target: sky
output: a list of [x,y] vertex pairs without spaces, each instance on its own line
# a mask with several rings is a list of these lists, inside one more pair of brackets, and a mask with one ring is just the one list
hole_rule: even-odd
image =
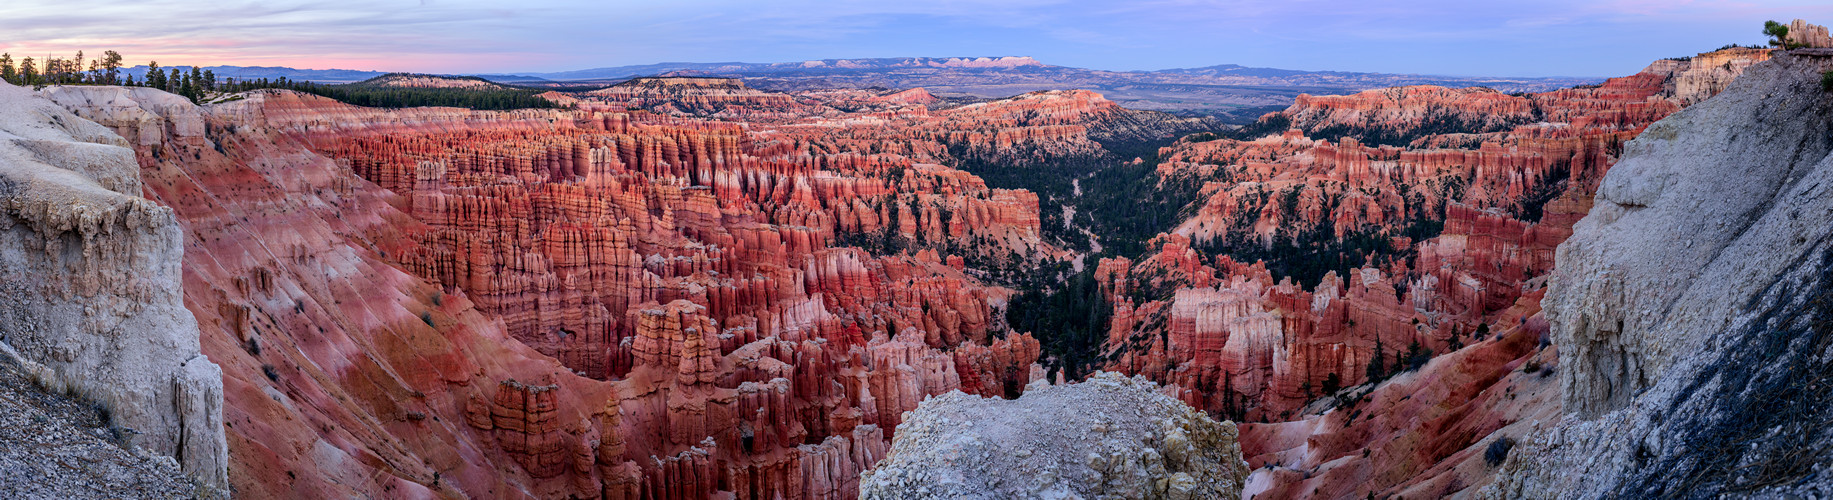
[[1110,70],[1147,70],[1227,64],[1295,69],[1481,76],[1615,76],[1633,73],[1653,60],[1708,51],[1729,43],[1762,43],[1762,21],[1800,19],[1833,25],[1833,1],[1587,0],[1518,1],[1182,0],[911,0],[883,1],[735,0],[626,1],[332,0],[327,1],[7,0],[0,2],[0,50],[16,56],[117,50],[129,64],[278,66],[442,73],[530,73],[664,62],[771,62],[874,57],[1032,56],[1048,64]]

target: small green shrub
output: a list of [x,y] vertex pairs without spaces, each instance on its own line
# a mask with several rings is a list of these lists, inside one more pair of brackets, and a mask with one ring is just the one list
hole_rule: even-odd
[[1515,444],[1514,440],[1505,436],[1499,438],[1490,444],[1485,451],[1484,457],[1487,464],[1491,467],[1499,466],[1505,460]]
[[108,426],[109,440],[118,447],[124,450],[132,450],[134,446],[133,440],[139,432],[133,429],[111,424]]
[[102,425],[109,425],[112,421],[112,408],[106,403],[98,401],[91,401],[91,408],[94,412],[97,419]]
[[1820,82],[1821,88],[1825,91],[1833,92],[1833,71],[1822,72],[1822,77]]
[[1416,341],[1411,344],[1404,360],[1406,364],[1405,370],[1410,371],[1416,371],[1423,367],[1434,355],[1433,350],[1422,346]]

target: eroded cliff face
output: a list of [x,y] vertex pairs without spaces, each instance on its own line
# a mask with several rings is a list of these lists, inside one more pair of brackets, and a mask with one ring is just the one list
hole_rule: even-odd
[[1819,86],[1821,73],[1833,69],[1833,49],[1805,49],[1776,53],[1769,62],[1753,65],[1721,94],[1655,124],[1626,148],[1624,159],[1605,177],[1594,208],[1562,247],[1545,302],[1561,364],[1560,378],[1569,419],[1530,440],[1510,459],[1491,494],[1499,496],[1620,497],[1676,497],[1824,495],[1833,487],[1823,469],[1829,461],[1826,378],[1833,320],[1833,192],[1833,96]]
[[1079,383],[1053,387],[1040,384],[1016,400],[985,398],[954,392],[927,400],[909,416],[887,458],[864,476],[860,499],[1045,498],[1216,499],[1239,498],[1248,467],[1241,459],[1234,423],[1213,421],[1208,415],[1156,392],[1157,386],[1141,378],[1131,379],[1106,371]]
[[[851,498],[923,398],[951,392],[1017,398],[1032,381],[1039,341],[1004,327],[1000,312],[1011,291],[984,281],[988,266],[1024,267],[1074,256],[1043,238],[1037,194],[998,188],[947,164],[995,163],[1023,167],[1107,156],[1106,144],[1174,134],[1193,124],[1163,115],[1128,111],[1088,91],[1054,91],[957,106],[920,91],[761,92],[724,79],[668,78],[564,98],[575,110],[366,109],[293,92],[263,91],[204,108],[150,89],[50,88],[43,94],[128,138],[141,167],[137,178],[77,164],[101,185],[145,193],[182,228],[184,307],[202,324],[202,351],[224,368],[231,485],[246,496],[701,498]],[[1250,140],[1181,141],[1161,153],[1160,187],[1193,182],[1199,201],[1189,218],[1138,259],[1102,259],[1095,272],[1114,311],[1103,367],[1146,376],[1195,409],[1264,423],[1242,426],[1242,445],[1256,471],[1247,491],[1268,496],[1465,493],[1491,479],[1482,446],[1532,431],[1559,411],[1556,352],[1541,343],[1553,315],[1538,312],[1556,248],[1592,203],[1604,174],[1641,130],[1739,73],[1753,54],[1702,55],[1700,67],[1663,67],[1593,87],[1527,95],[1417,87],[1310,100],[1276,117],[1291,125]],[[1361,258],[1311,281],[1284,279],[1293,269],[1250,260],[1312,250],[1306,241]],[[1395,373],[1410,344],[1449,354],[1378,385],[1368,385],[1371,363]],[[1637,349],[1621,366],[1655,366],[1671,359]],[[1593,371],[1615,373],[1605,356],[1589,356]]]
[[[933,163],[950,159],[945,139],[913,140],[890,130],[886,120],[935,121],[918,93],[836,92],[805,117],[756,115],[755,122],[609,108],[481,112],[435,107],[384,112],[289,92],[264,91],[202,108],[150,89],[82,87],[45,90],[60,103],[133,139],[148,197],[170,208],[185,234],[184,303],[203,325],[203,350],[225,367],[231,484],[248,496],[395,496],[697,498],[727,492],[739,498],[852,498],[859,474],[883,457],[902,416],[926,397],[953,391],[1016,398],[1028,383],[1041,348],[1030,335],[1006,332],[997,312],[1010,291],[980,282],[957,251],[1017,264],[1065,255],[1040,239],[1036,195],[992,188],[973,175]],[[988,123],[1056,107],[1068,111],[1031,119],[1073,134],[1041,133],[1012,142],[976,137],[994,154],[1027,145],[1097,146],[1085,110],[1119,109],[1097,97],[1047,94],[979,106],[962,116]],[[914,248],[848,248],[847,241],[897,235]],[[844,112],[860,101],[876,108]]]
[[[1524,95],[1414,88],[1308,100],[1262,122],[1308,124],[1250,140],[1181,141],[1161,151],[1161,188],[1197,185],[1198,208],[1180,226],[1152,241],[1158,251],[1135,259],[1102,259],[1095,276],[1115,309],[1105,348],[1105,367],[1163,382],[1190,405],[1243,419],[1243,445],[1255,473],[1247,491],[1266,498],[1469,494],[1493,477],[1482,448],[1502,438],[1517,439],[1557,419],[1564,401],[1551,373],[1565,373],[1564,349],[1544,346],[1549,316],[1538,313],[1559,245],[1571,235],[1630,139],[1714,87],[1699,83],[1685,96],[1673,92],[1677,78],[1730,78],[1770,52],[1737,49],[1695,57],[1707,66],[1654,68],[1593,87]],[[1405,137],[1396,145],[1365,146],[1357,137]],[[1310,269],[1321,274],[1314,285],[1286,278]],[[1412,345],[1443,356],[1408,359]],[[1378,385],[1364,385],[1376,374],[1393,377]],[[1329,141],[1308,134],[1343,136]],[[1434,430],[1421,439],[1420,425]]]
[[1465,495],[1491,482],[1495,470],[1487,449],[1500,441],[1511,442],[1560,416],[1560,400],[1554,349],[1543,349],[1540,342],[1548,327],[1539,310],[1540,292],[1530,293],[1495,319],[1494,336],[1429,361],[1417,370],[1404,372],[1381,384],[1354,388],[1316,402],[1313,410],[1287,422],[1241,424],[1243,453],[1254,471],[1243,494],[1257,498],[1363,498],[1370,494],[1408,498],[1441,498]]
[[180,276],[184,239],[172,210],[141,197],[140,173],[129,143],[108,129],[73,114],[23,88],[0,84],[0,180],[0,341],[23,356],[42,383],[62,387],[108,408],[114,424],[132,429],[135,445],[176,459],[209,496],[223,493],[227,455],[223,432],[223,386],[219,367],[200,353],[198,326],[192,314],[184,308]]
[[[1270,123],[1318,119],[1331,122],[1313,126],[1377,135],[1416,134],[1408,147],[1363,145],[1352,136],[1333,141],[1310,139],[1302,128],[1254,139],[1179,143],[1163,150],[1159,173],[1166,182],[1202,182],[1194,215],[1152,243],[1159,251],[1138,261],[1104,258],[1097,272],[1116,308],[1107,343],[1112,368],[1177,385],[1187,403],[1253,421],[1286,419],[1329,386],[1347,387],[1366,382],[1371,363],[1394,367],[1413,344],[1441,353],[1473,342],[1479,328],[1490,330],[1500,314],[1543,283],[1533,279],[1552,270],[1554,249],[1591,205],[1590,194],[1627,140],[1679,105],[1659,97],[1665,77],[1646,73],[1612,80],[1598,87],[1516,97],[1487,91],[1408,88],[1301,102]],[[1490,112],[1546,119],[1496,132],[1417,133],[1421,120],[1458,110],[1471,116],[1456,121],[1480,131]],[[1360,266],[1347,272],[1325,271],[1314,286],[1290,279],[1293,274],[1338,265],[1339,259],[1275,266],[1247,259],[1280,261],[1333,252]]]
[[1774,49],[1735,47],[1714,52],[1701,54],[1684,60],[1665,60],[1654,62],[1643,73],[1655,73],[1672,75],[1663,93],[1685,105],[1696,103],[1722,91],[1749,66],[1768,60]]
[[[358,179],[247,113],[252,101],[200,108],[179,97],[146,88],[52,87],[44,94],[78,113],[132,137],[147,195],[175,215],[186,247],[183,277],[184,305],[199,319],[203,351],[224,368],[225,424],[229,447],[229,479],[237,495],[253,497],[410,497],[478,495],[491,490],[507,496],[552,494],[570,487],[541,483],[517,472],[511,455],[474,436],[462,413],[470,398],[493,398],[502,379],[561,385],[603,401],[614,388],[575,376],[507,337],[498,323],[476,311],[462,293],[450,294],[397,268],[380,255],[399,251],[401,234],[420,227],[390,204],[394,196]],[[604,406],[571,401],[557,413],[570,423],[591,422]],[[573,450],[585,444],[555,440]]]

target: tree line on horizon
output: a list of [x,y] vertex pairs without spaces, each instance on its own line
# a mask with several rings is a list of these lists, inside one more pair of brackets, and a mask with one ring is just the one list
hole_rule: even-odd
[[285,89],[327,97],[344,103],[367,107],[398,108],[432,106],[465,108],[479,110],[502,110],[536,108],[558,108],[563,107],[538,95],[545,91],[526,89],[417,88],[366,85],[361,82],[349,84],[325,84],[282,77],[276,80],[248,79],[232,82],[222,86],[224,92],[242,92],[261,89]]
[[42,60],[26,57],[16,64],[10,53],[0,54],[0,78],[11,84],[23,86],[69,85],[112,85],[150,87],[183,96],[195,102],[201,101],[208,92],[222,91],[216,76],[212,71],[193,66],[187,72],[176,68],[162,69],[156,61],[150,63],[144,77],[139,79],[122,71],[122,55],[110,49],[102,57],[86,60],[81,50],[69,59],[49,56]]
[[186,72],[176,67],[162,68],[157,61],[150,62],[143,78],[138,79],[122,71],[122,55],[110,49],[101,57],[86,60],[81,50],[70,58],[47,56],[41,60],[28,56],[16,62],[10,53],[0,54],[0,80],[19,86],[74,85],[115,85],[153,88],[185,97],[196,104],[214,96],[263,89],[282,89],[308,93],[359,106],[390,108],[437,106],[490,110],[562,107],[538,95],[544,91],[528,89],[405,88],[354,84],[324,84],[281,77],[277,79],[226,79],[220,82],[213,71],[192,66]]
[[119,53],[111,50],[105,52],[103,57],[88,60],[85,68],[85,57],[83,51],[77,51],[73,58],[66,59],[47,55],[42,61],[27,56],[16,65],[10,53],[0,54],[0,79],[12,84],[24,86],[80,84],[114,85],[133,80],[130,76],[123,80],[120,72],[122,57]]

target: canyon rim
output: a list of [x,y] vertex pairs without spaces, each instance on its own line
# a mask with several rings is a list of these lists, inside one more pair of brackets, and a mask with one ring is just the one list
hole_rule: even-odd
[[[560,15],[540,4],[502,16],[454,4],[385,12],[366,7],[306,7],[324,20],[251,7],[251,21],[178,21],[125,3],[98,7],[94,19],[161,18],[191,34],[147,34],[71,18],[65,35],[28,28],[0,38],[0,471],[0,498],[453,498],[726,499],[1063,498],[1701,498],[1833,496],[1833,365],[1833,38],[1811,21],[1739,21],[1734,39],[1704,36],[1603,78],[1569,77],[1521,57],[1522,76],[1438,76],[1406,68],[1488,68],[1507,46],[1392,57],[1388,72],[1286,70],[1235,64],[1150,34],[1066,35],[1146,16],[1166,24],[1222,11],[1181,5],[1113,11],[1101,20],[1022,7],[922,11],[868,3],[795,19],[733,6],[757,24],[631,23],[593,37],[573,32],[572,17],[701,15],[607,5]],[[942,36],[1002,13],[1027,21],[986,25],[1013,40],[964,37],[995,53],[1031,47],[1038,57],[886,53],[924,47],[891,27]],[[810,47],[826,50],[795,62],[654,62],[710,47],[744,57]],[[1096,57],[1137,45],[1129,58],[1189,57],[1184,67],[1145,71]],[[1244,42],[1243,61],[1274,53],[1304,67],[1339,59]],[[353,51],[357,69],[306,69],[306,51]],[[110,40],[161,58],[139,63],[71,40]],[[33,27],[60,18],[51,6],[0,7]],[[1070,53],[1014,40],[1045,23]],[[1621,60],[1631,47],[1597,45],[1568,64]],[[1457,19],[1524,30],[1541,28],[1472,11]],[[1279,9],[1233,21],[1277,31]],[[1477,36],[1391,21],[1421,37]],[[510,41],[548,52],[493,58]],[[248,27],[283,26],[294,48]],[[556,33],[494,30],[542,20]],[[1410,43],[1344,30],[1361,44]],[[877,26],[870,41],[836,26]],[[447,39],[441,22],[471,30]]]

